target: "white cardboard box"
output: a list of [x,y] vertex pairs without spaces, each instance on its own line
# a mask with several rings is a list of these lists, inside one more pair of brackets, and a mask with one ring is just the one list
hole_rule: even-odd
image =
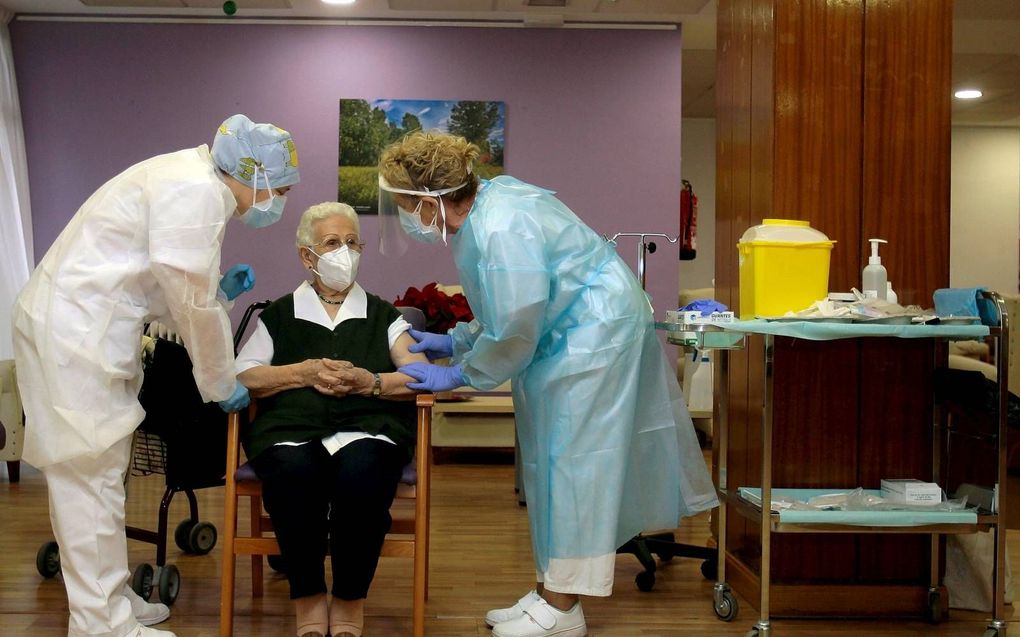
[[881,484],[882,497],[889,501],[908,504],[923,505],[935,505],[940,503],[942,499],[942,491],[938,484],[912,479],[882,479]]

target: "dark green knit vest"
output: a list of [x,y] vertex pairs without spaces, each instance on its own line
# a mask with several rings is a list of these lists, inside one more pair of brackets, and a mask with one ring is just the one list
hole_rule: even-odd
[[[375,435],[386,435],[405,451],[407,460],[412,458],[416,435],[414,423],[415,409],[412,401],[392,401],[358,395],[339,398],[324,395],[311,387],[287,390],[258,401],[258,416],[244,431],[244,447],[249,458],[253,458],[265,449],[280,442],[302,442],[320,439],[340,431],[359,431]],[[390,356],[388,337],[388,326],[401,315],[395,307],[376,296],[367,293],[367,316],[363,319],[347,319],[331,330],[315,323],[295,318],[293,293],[271,303],[260,316],[273,341],[273,365],[287,365],[317,358],[325,358],[350,361],[354,366],[381,373],[396,371]]]

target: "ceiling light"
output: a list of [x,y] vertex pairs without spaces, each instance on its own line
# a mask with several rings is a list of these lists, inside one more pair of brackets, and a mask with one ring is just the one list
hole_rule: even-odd
[[973,89],[962,89],[964,90],[959,90],[954,93],[955,97],[959,99],[974,99],[982,97],[983,93],[979,90]]
[[354,4],[356,0],[322,0],[322,2],[326,4],[337,5],[349,5]]

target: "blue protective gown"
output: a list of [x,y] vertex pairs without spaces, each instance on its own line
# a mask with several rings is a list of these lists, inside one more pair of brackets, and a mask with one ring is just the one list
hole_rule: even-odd
[[[588,569],[582,561],[604,564],[620,545],[641,531],[675,527],[681,518],[717,506],[718,502],[688,412],[656,335],[650,305],[635,276],[614,249],[549,192],[504,175],[482,183],[469,214],[451,242],[463,289],[476,318],[453,328],[454,362],[462,365],[464,377],[473,388],[490,389],[511,378],[535,561],[539,573],[548,573],[551,560],[580,560],[579,572]],[[610,594],[598,586],[566,584],[559,593]]]

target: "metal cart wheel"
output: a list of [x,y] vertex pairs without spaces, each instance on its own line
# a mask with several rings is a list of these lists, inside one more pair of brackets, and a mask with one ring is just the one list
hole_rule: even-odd
[[151,596],[153,588],[153,580],[154,570],[152,566],[146,563],[137,566],[133,573],[131,584],[132,589],[141,597],[147,601]]
[[43,544],[37,552],[36,567],[41,576],[48,579],[53,577],[60,572],[60,564],[59,547],[57,541],[51,541]]
[[206,522],[198,522],[191,530],[189,534],[189,543],[191,550],[190,552],[196,555],[204,555],[209,553],[215,547],[217,540],[217,530],[213,524]]
[[929,589],[926,612],[926,620],[930,623],[935,624],[941,622],[943,615],[943,606],[941,592],[937,589]]
[[641,571],[636,575],[635,580],[638,589],[643,592],[648,592],[652,590],[655,583],[655,576],[654,572],[646,571]]
[[702,562],[700,569],[703,576],[706,580],[712,581],[716,581],[718,574],[718,562],[714,559],[707,559]]
[[173,605],[180,591],[181,579],[177,566],[170,565],[159,568],[158,587],[160,601],[168,606]]
[[174,532],[174,537],[175,543],[184,553],[191,553],[192,551],[189,539],[191,531],[196,526],[197,521],[188,518],[181,521],[176,528]]
[[714,610],[717,616],[720,620],[728,622],[733,620],[738,615],[739,606],[736,597],[728,590],[722,592],[714,604]]

